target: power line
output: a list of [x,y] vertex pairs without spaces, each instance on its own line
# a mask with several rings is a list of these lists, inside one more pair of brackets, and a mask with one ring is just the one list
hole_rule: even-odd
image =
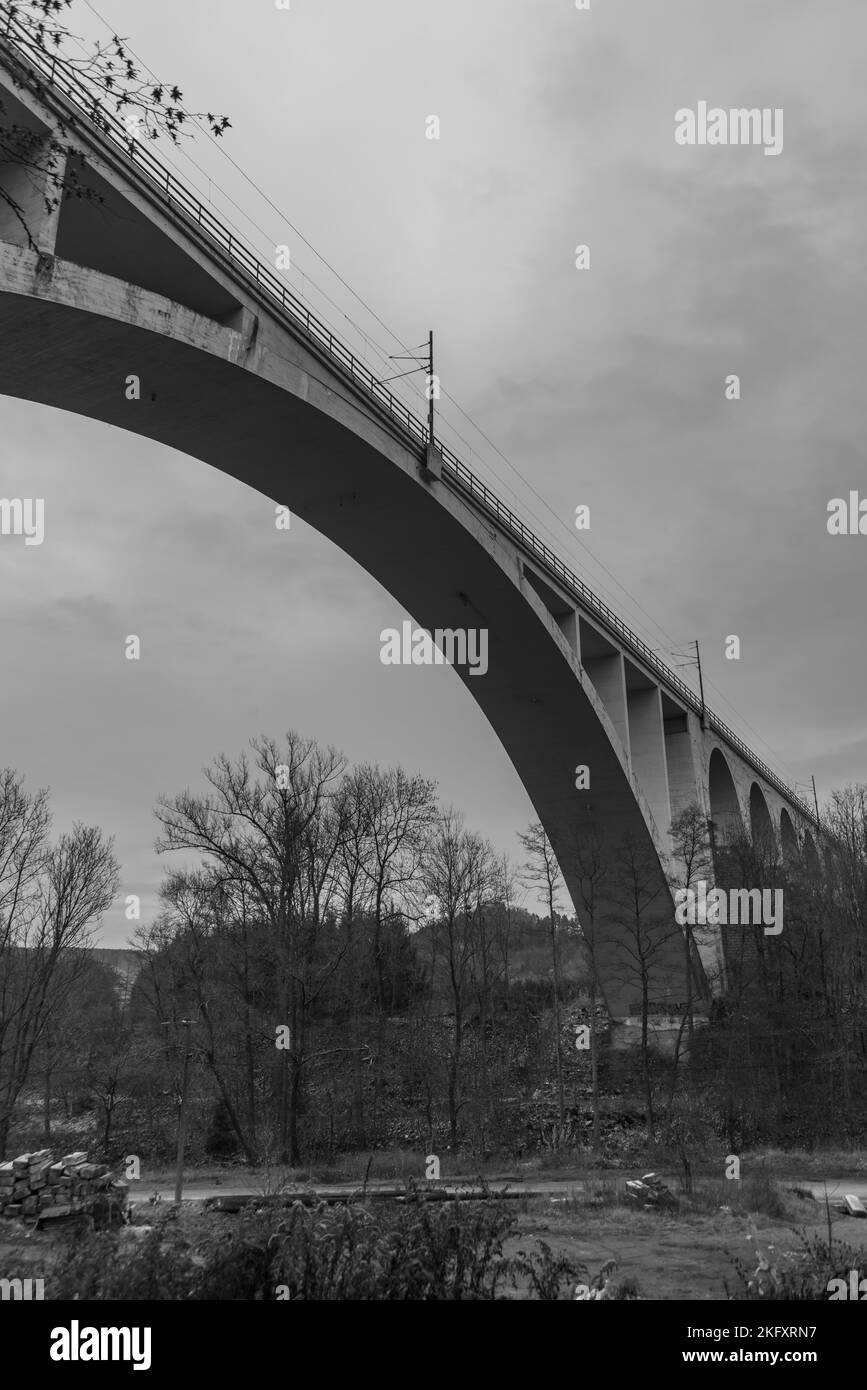
[[[210,130],[202,126],[186,109],[182,108],[202,135],[218,148],[221,154],[254,190],[335,277],[399,346],[408,352],[409,348],[365,300],[353,288],[327,259],[313,245],[293,222],[231,156],[222,142],[215,139]],[[550,505],[448,391],[443,390],[443,394],[471,426],[532,494],[544,508],[567,533],[573,543],[579,539]],[[610,578],[617,588],[647,620],[671,642],[670,636],[605,565],[598,558],[586,542],[581,540],[582,545],[595,564]],[[156,83],[160,79],[135,50],[125,41],[125,47]],[[263,236],[267,235],[220,185],[216,184],[219,190]],[[89,0],[84,0],[85,5],[113,36],[116,32]],[[449,428],[456,437],[469,448],[480,461],[485,462],[465,438],[446,421]],[[187,155],[191,162],[205,177],[209,177],[191,156]],[[505,484],[499,474],[487,462],[487,466],[497,479]],[[365,337],[364,333],[344,312],[344,316]],[[376,349],[387,357],[386,350],[376,343]],[[328,299],[326,295],[311,277],[311,282]],[[512,489],[508,488],[512,495],[518,498]]]
[[[670,634],[643,606],[627,588],[599,558],[591,548],[564,520],[461,405],[450,392],[443,390],[442,394],[511,471],[562,529],[566,531],[572,543],[578,542],[593,562],[628,600],[668,642],[672,649],[677,646]],[[315,246],[310,242],[292,221],[234,159],[226,149],[222,140],[216,140],[212,133],[182,107],[197,130],[209,140],[242,178],[327,269],[383,330],[406,352],[410,350],[404,342]],[[338,305],[311,276],[306,275],[310,282],[329,304],[338,311],[380,357],[386,363],[390,355]],[[240,212],[247,222],[269,241],[263,228],[214,180],[199,165],[181,146],[177,146],[193,166]],[[728,700],[710,679],[708,683],[714,689],[730,711],[768,751],[776,762],[789,766]],[[448,430],[470,450],[517,499],[518,495],[504,481],[496,471],[448,421],[443,420]],[[82,1],[113,38],[117,33],[90,0]],[[154,82],[159,83],[159,79],[150,67],[125,40],[124,47],[137,61]],[[413,383],[407,383],[417,396],[422,396]],[[544,529],[553,537],[549,527],[543,523]]]

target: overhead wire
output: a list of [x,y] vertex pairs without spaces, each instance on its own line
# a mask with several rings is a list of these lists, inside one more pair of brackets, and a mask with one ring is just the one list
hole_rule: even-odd
[[[667,630],[640,602],[599,558],[583,538],[571,528],[449,391],[441,387],[441,393],[543,508],[568,535],[572,544],[578,543],[596,567],[606,575],[629,602],[666,640],[670,650],[678,646]],[[197,130],[217,148],[222,156],[279,218],[403,351],[411,351],[407,345],[300,230],[285,213],[229,153],[222,139],[216,140],[212,132],[181,106]],[[390,359],[387,349],[349,315],[300,265],[296,271],[337,311],[384,364]],[[271,246],[275,244],[266,232],[230,194],[198,164],[183,146],[174,146]],[[730,712],[762,745],[777,763],[786,765],[779,755],[732,704],[715,683],[706,676],[706,682],[725,704]],[[443,415],[440,421],[497,479],[521,505],[527,505],[493,467]],[[90,0],[82,0],[86,7],[114,38],[118,33]],[[138,53],[124,40],[124,47],[156,84],[161,81]],[[426,403],[426,399],[413,383],[406,382],[405,387]],[[535,515],[531,506],[530,511],[552,540],[554,536],[548,525]],[[610,598],[605,588],[594,581],[594,585]],[[327,326],[336,331],[335,325],[326,319]],[[229,223],[240,233],[237,223]]]
[[[440,392],[445,397],[567,534],[573,543],[577,541],[593,562],[628,600],[662,635],[670,640],[670,635],[598,557],[589,545],[568,526],[563,519],[460,404],[446,389]],[[222,140],[218,140],[185,108],[181,107],[201,134],[219,149],[220,153],[244,180],[269,206],[387,334],[406,352],[410,350],[399,336],[316,248],[284,212],[228,152]],[[511,488],[497,471],[445,417],[441,417],[453,436],[465,445],[523,507],[527,503]],[[182,146],[176,146],[199,172],[217,187],[220,192],[269,243],[274,244],[263,229],[216,181],[211,178]],[[388,359],[387,350],[370,336],[341,309],[308,274],[313,285],[382,356],[384,361]],[[125,40],[124,47],[157,84],[160,80],[146,62]],[[82,0],[85,5],[113,36],[117,32],[89,0]],[[534,514],[534,520],[554,539],[549,527]],[[596,584],[609,600],[611,596],[603,586]],[[425,399],[417,390],[417,397]]]

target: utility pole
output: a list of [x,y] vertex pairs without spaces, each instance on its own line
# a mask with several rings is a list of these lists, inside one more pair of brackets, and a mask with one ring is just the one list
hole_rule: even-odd
[[820,815],[816,789],[815,777],[811,776],[812,787],[813,791],[814,801],[816,816],[817,828],[821,829]]
[[392,377],[384,378],[382,384],[397,380],[421,370],[426,372],[427,385],[426,394],[428,402],[428,435],[423,466],[428,479],[441,477],[442,453],[435,445],[435,400],[439,391],[434,374],[434,361],[433,330],[429,330],[426,357],[419,355],[423,350],[424,344],[420,345],[413,353],[406,355],[391,355],[389,360],[400,361],[412,361],[418,365]]
[[434,446],[434,362],[433,339],[433,330],[429,331],[428,384],[428,422],[429,436],[428,443],[430,449]]
[[698,668],[698,672],[701,704],[701,727],[704,732],[706,727],[705,710],[705,701],[700,653],[698,639],[694,643],[696,654],[696,660]]
[[182,1198],[184,1155],[186,1139],[188,1082],[190,1054],[189,1049],[189,1033],[190,1023],[189,1019],[181,1019],[181,1025],[183,1032],[183,1062],[178,1131],[176,1175],[174,1201],[175,1205],[180,1205]]

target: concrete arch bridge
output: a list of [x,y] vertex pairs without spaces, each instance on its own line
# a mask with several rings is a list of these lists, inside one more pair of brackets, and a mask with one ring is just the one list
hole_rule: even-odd
[[[49,212],[40,180],[12,165],[0,166],[0,184],[20,203],[36,248],[9,206],[0,202],[0,392],[84,415],[186,452],[284,504],[354,558],[427,629],[486,629],[489,667],[483,675],[455,666],[506,750],[553,844],[579,916],[592,941],[601,990],[614,1020],[634,1017],[643,970],[660,1029],[685,993],[685,948],[673,921],[673,890],[680,873],[668,831],[673,818],[694,802],[722,834],[740,818],[779,837],[786,853],[800,853],[816,830],[809,809],[633,632],[446,448],[429,441],[427,430],[307,308],[157,160],[152,145],[132,142],[121,125],[90,120],[87,89],[13,30],[0,37],[0,96],[11,118],[46,138],[63,125],[67,168],[99,194],[99,202],[67,196]],[[704,1004],[721,981],[720,943],[709,938],[694,953],[695,976]],[[141,400],[127,400],[126,379],[140,378]],[[589,768],[590,789],[576,788],[576,767]]]

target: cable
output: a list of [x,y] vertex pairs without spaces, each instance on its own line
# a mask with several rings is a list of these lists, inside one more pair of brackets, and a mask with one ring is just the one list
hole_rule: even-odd
[[[183,107],[196,129],[219,148],[220,152],[245,181],[269,206],[340,283],[403,350],[408,352],[409,348],[364,299],[349,284],[329,261],[322,255],[266,193],[227,152],[223,143],[215,139],[210,131],[200,123]],[[572,541],[579,540],[586,552],[597,566],[612,580],[616,587],[647,620],[671,642],[670,636],[604,564],[581,538],[577,537],[545,499],[529,482],[449,392],[443,391],[445,397],[533,495],[545,509],[566,531]],[[127,42],[123,45],[157,84],[160,80],[149,66]],[[89,0],[83,0],[84,4],[113,36],[117,33]],[[262,235],[266,236],[264,230],[217,184],[220,191]],[[480,462],[485,462],[478,453],[459,432],[449,425],[454,435],[469,448]],[[310,277],[311,281],[330,303],[339,308]],[[500,483],[504,481],[488,462],[487,466]],[[206,177],[202,169],[191,156],[187,156],[192,164]],[[365,337],[364,331],[344,314],[345,318]],[[514,498],[525,504],[512,489],[508,488]],[[380,345],[376,345],[378,352],[385,354],[385,350]],[[598,586],[607,597],[612,597],[602,586]]]
[[442,392],[468,421],[494,451],[520,479],[567,532],[573,541],[577,540],[583,546],[594,561],[609,577],[617,586],[670,643],[674,643],[672,637],[642,606],[599,559],[583,539],[573,532],[547,502],[501,451],[485,432],[471,418],[448,392]]
[[[442,394],[570,537],[573,543],[578,542],[593,562],[628,600],[668,642],[671,649],[677,646],[670,634],[643,606],[599,558],[587,543],[570,528],[563,519],[460,404],[450,392],[443,390]],[[223,142],[215,139],[211,132],[182,107],[196,129],[219,148],[221,154],[244,180],[365,310],[378,325],[407,353],[410,349],[327,259],[313,245],[267,194],[228,153]],[[341,309],[311,276],[306,275],[312,285],[332,307],[336,309],[383,361],[389,360],[386,351]],[[777,763],[787,765],[762,737],[734,707],[712,681],[708,681],[732,713],[761,743]],[[217,183],[219,191],[258,233],[267,239],[266,231]],[[501,482],[505,482],[492,466],[486,462],[461,434],[446,420],[444,424],[493,474]],[[156,84],[160,81],[146,62],[124,40],[124,46]],[[82,1],[95,17],[114,37],[117,32],[89,0]],[[211,184],[215,182],[181,146],[176,146]],[[418,397],[422,394],[410,383],[406,384]],[[506,488],[519,501],[514,489]],[[335,326],[326,319],[327,325],[334,330]],[[305,276],[299,266],[296,273]],[[551,539],[554,534],[545,526]]]
[[[796,791],[799,784],[791,775],[791,769],[788,764],[768,742],[749,723],[732,704],[712,679],[705,674],[705,684],[714,690],[719,698],[728,708],[732,716],[743,725],[764,748],[778,765],[787,770],[791,788]],[[698,664],[695,656],[690,657],[674,648],[653,648],[654,654],[664,653],[668,654],[668,664],[672,669],[679,670],[688,668],[697,669]],[[676,660],[672,657],[682,657],[682,660]]]
[[[197,130],[219,148],[221,152],[269,204],[280,217],[329,269],[341,283],[350,288],[342,278],[315,249],[290,221],[271,201],[267,196],[242,170],[209,131],[198,122],[193,115],[181,107]],[[291,270],[303,280],[308,280],[322,297],[352,326],[369,347],[373,348],[384,364],[389,360],[387,350],[346,313],[327,293],[301,265],[293,262]],[[203,169],[181,143],[172,147],[182,154],[210,185],[215,186],[222,195],[241,215],[250,227],[254,228],[271,247],[275,244],[264,228],[255,221],[246,210],[239,205],[235,199]],[[155,83],[159,83],[159,79],[139,55],[125,42],[125,48],[139,63]],[[116,32],[98,12],[89,0],[83,0],[87,7],[112,35]],[[207,195],[186,173],[184,176],[198,193],[210,203],[214,202],[209,192]],[[382,322],[362,299],[350,289],[354,296],[380,323]],[[177,171],[179,166],[171,157],[164,153],[161,157]],[[226,221],[243,237],[242,229],[227,216]],[[323,316],[325,323],[335,331],[339,332],[336,325]],[[87,53],[75,36],[70,35],[83,53]]]

